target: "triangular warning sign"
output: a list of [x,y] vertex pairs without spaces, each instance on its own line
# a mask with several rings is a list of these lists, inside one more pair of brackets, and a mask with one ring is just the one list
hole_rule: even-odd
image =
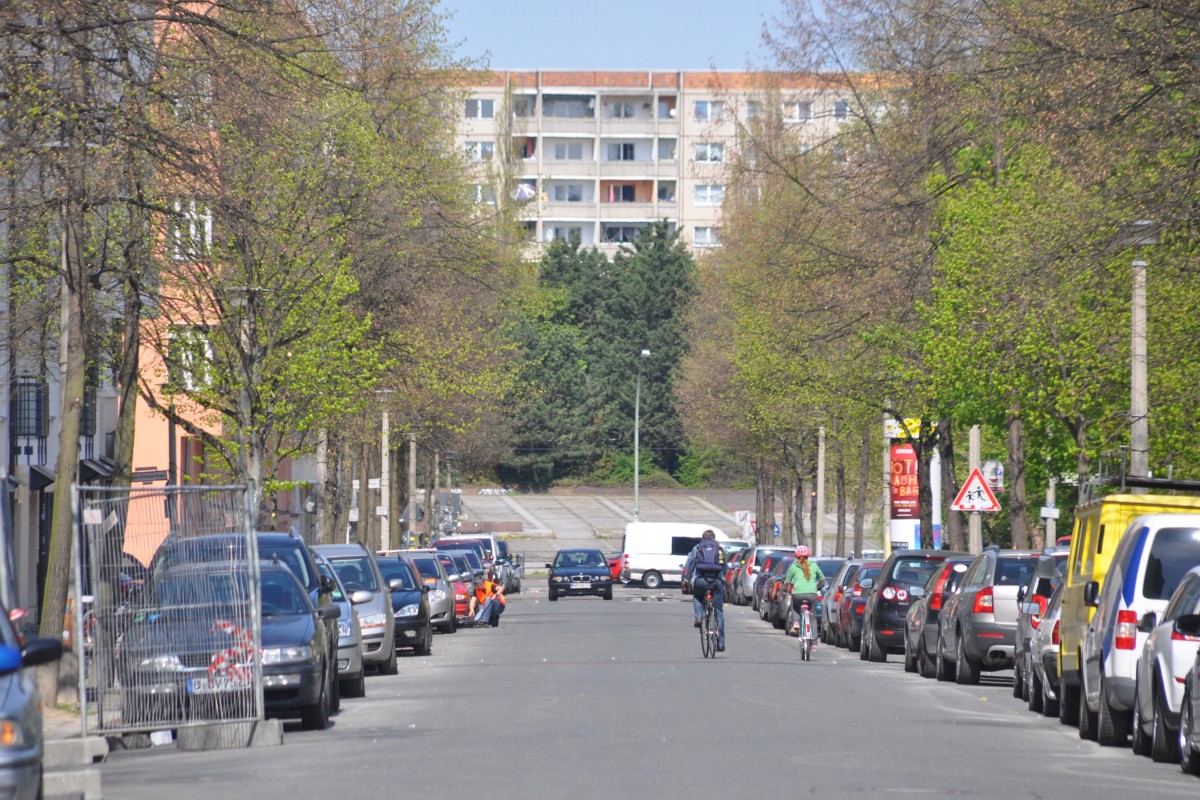
[[951,509],[957,511],[1000,511],[1000,505],[991,489],[984,479],[980,468],[974,468],[951,505]]

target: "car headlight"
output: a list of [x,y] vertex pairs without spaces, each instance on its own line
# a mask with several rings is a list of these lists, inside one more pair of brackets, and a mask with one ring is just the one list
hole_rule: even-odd
[[370,631],[381,630],[387,622],[386,615],[382,613],[364,615],[360,620],[361,628],[364,634]]
[[0,723],[0,747],[10,747],[16,749],[24,749],[32,744],[33,738],[19,720],[11,719],[2,719]]
[[395,614],[396,618],[411,617],[417,616],[419,612],[419,606],[416,604],[409,604],[399,609]]
[[447,595],[445,591],[441,589],[435,589],[429,593],[429,595],[431,602],[440,602],[446,600]]
[[348,621],[338,620],[338,634],[339,638],[348,638],[352,636],[352,626]]
[[138,669],[147,669],[159,671],[171,671],[183,669],[183,665],[178,656],[174,654],[149,657],[142,659],[138,662]]
[[263,666],[307,662],[312,660],[312,649],[308,646],[290,646],[286,647],[280,647],[264,648],[262,652],[262,662]]
[[594,580],[601,582],[611,580],[611,574],[602,574],[595,577]]

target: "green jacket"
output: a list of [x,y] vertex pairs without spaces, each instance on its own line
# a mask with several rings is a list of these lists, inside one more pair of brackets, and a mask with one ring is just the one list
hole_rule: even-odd
[[794,562],[788,569],[784,579],[785,589],[788,585],[792,585],[791,594],[816,594],[818,590],[818,583],[825,577],[815,561],[809,558],[809,578],[805,578],[804,573],[799,561]]

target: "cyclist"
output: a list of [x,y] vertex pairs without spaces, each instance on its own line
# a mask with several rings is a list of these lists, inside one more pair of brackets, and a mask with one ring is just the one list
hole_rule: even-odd
[[[792,609],[797,619],[801,616],[802,603],[807,602],[815,620],[819,584],[825,577],[820,568],[815,562],[810,562],[810,548],[802,544],[795,549],[795,562],[789,567],[784,579],[785,588],[792,596]],[[793,632],[798,632],[800,624],[798,620],[794,625]]]
[[725,551],[716,540],[715,532],[710,529],[703,532],[701,540],[693,549],[689,555],[684,569],[684,581],[690,584],[692,590],[696,629],[702,626],[706,592],[711,589],[715,608],[718,631],[717,652],[725,651],[724,617],[723,613],[724,593]]

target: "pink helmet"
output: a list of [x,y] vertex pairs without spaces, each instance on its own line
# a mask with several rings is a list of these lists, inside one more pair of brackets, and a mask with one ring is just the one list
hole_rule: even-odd
[[797,558],[806,557],[810,556],[810,550],[808,546],[800,545],[795,550],[795,555]]

